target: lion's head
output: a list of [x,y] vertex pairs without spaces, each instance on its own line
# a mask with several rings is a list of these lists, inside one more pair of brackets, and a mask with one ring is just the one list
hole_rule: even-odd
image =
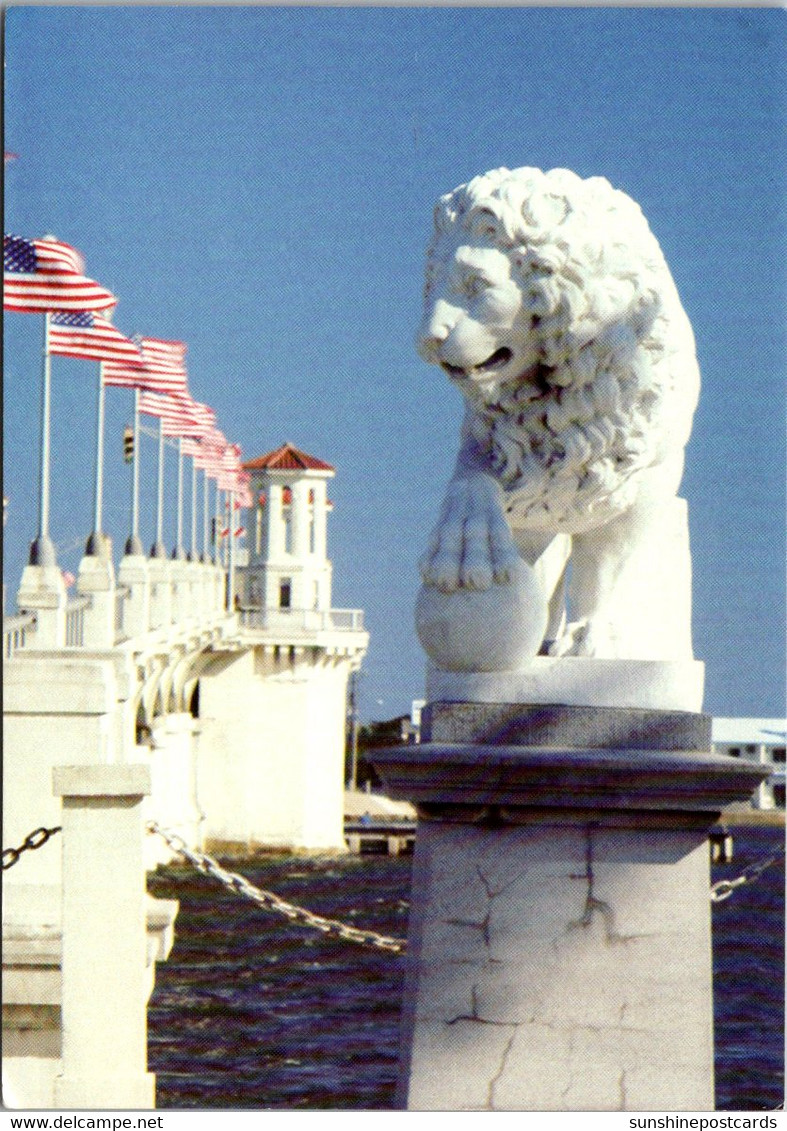
[[698,392],[693,336],[662,254],[637,204],[602,178],[583,180],[568,170],[496,169],[441,197],[435,211],[435,233],[427,257],[424,318],[417,344],[424,359],[440,365],[467,398],[470,408],[467,426],[479,444],[487,447],[493,468],[516,502],[513,515],[530,525],[563,523],[566,529],[598,507],[617,509],[626,506],[632,475],[685,445]]

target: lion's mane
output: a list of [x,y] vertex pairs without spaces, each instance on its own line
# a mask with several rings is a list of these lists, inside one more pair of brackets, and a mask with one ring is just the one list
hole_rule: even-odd
[[637,204],[600,177],[583,180],[569,170],[496,169],[441,197],[435,211],[435,235],[427,259],[427,290],[444,247],[453,243],[457,224],[470,242],[502,249],[510,258],[531,316],[539,357],[537,371],[522,379],[465,391],[470,402],[465,427],[488,454],[507,493],[512,521],[531,527],[578,529],[595,515],[596,521],[627,508],[636,489],[636,474],[686,445],[699,387],[692,332],[660,248]]

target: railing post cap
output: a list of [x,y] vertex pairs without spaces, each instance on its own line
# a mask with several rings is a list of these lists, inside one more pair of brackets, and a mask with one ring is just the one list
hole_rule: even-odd
[[151,791],[151,778],[149,765],[133,764],[60,766],[53,768],[53,792],[56,797],[140,797],[149,795]]

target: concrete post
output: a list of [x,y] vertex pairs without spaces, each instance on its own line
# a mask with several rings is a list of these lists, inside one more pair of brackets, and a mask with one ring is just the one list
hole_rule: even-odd
[[56,565],[28,565],[24,568],[17,597],[17,604],[20,611],[36,612],[36,631],[30,634],[28,647],[32,650],[49,650],[63,648],[65,644],[67,594],[61,571]]
[[119,584],[128,588],[129,593],[124,606],[124,628],[126,636],[132,639],[147,633],[150,628],[150,572],[147,558],[143,554],[125,555],[120,564],[118,575]]
[[154,1107],[155,1077],[147,1072],[147,1001],[150,980],[146,968],[146,903],[143,855],[143,799],[150,791],[149,769],[140,765],[86,765],[54,768],[54,793],[62,798],[63,888],[62,1018],[63,1036],[63,1072],[55,1081],[55,1104],[68,1109],[144,1109]]
[[712,1110],[714,1097],[708,830],[725,804],[750,795],[763,770],[710,753],[710,719],[691,713],[492,704],[432,704],[426,713],[426,743],[376,752],[373,760],[390,796],[416,801],[420,818],[415,858],[399,1091],[400,1106],[418,1110],[640,1111]]
[[155,557],[149,560],[150,597],[150,629],[169,627],[173,620],[172,584],[171,573],[171,563],[164,558]]
[[84,613],[83,646],[89,649],[103,650],[113,647],[115,638],[115,584],[113,563],[110,557],[85,554],[80,563],[77,582],[77,593],[82,596],[90,596],[91,600]]

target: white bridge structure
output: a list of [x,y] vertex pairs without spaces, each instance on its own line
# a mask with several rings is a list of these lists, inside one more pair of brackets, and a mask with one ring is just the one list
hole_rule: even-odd
[[146,1108],[154,1106],[154,1081],[146,1067],[146,1004],[153,985],[153,963],[170,952],[177,905],[153,900],[145,893],[145,870],[171,857],[165,845],[143,831],[149,819],[175,831],[190,845],[343,852],[343,807],[347,680],[359,666],[368,643],[361,610],[331,608],[331,570],[325,539],[329,466],[286,445],[248,465],[254,486],[253,543],[247,564],[234,574],[217,562],[124,556],[115,570],[108,541],[80,562],[75,599],[69,599],[58,567],[27,565],[18,591],[18,614],[4,619],[4,846],[21,846],[32,830],[63,828],[45,847],[21,853],[4,874],[3,1043],[4,1102],[11,1107]]

